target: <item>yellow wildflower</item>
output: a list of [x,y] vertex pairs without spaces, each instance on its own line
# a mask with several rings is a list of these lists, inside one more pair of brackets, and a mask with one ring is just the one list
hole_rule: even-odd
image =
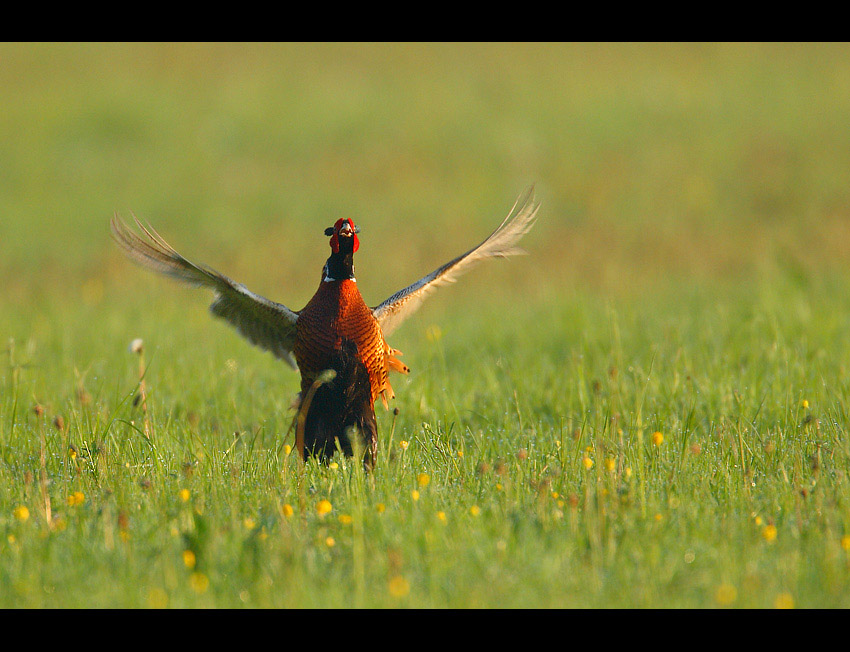
[[776,597],[774,605],[776,609],[794,609],[794,603],[793,596],[787,592],[783,592]]
[[807,409],[809,408],[809,404],[808,400],[803,399],[802,404],[803,409]]
[[328,465],[331,470],[335,470],[338,469],[338,463],[336,462],[332,462]]
[[27,520],[30,516],[28,508],[22,505],[17,507],[13,510],[13,514],[16,519],[23,522]]
[[245,529],[252,530],[256,525],[255,520],[249,517],[247,517],[243,520],[243,524],[245,528]]
[[420,487],[427,487],[430,482],[430,476],[426,473],[420,473],[417,478],[417,481]]
[[353,520],[351,515],[346,514],[341,514],[339,517],[339,522],[344,525],[348,525],[352,523]]
[[438,519],[442,522],[446,522],[447,518],[445,512],[441,511],[438,511],[436,515]]
[[763,528],[762,533],[763,538],[769,543],[773,542],[777,536],[777,529],[774,525],[770,524]]
[[582,460],[583,465],[586,470],[590,470],[593,466],[594,464],[593,460],[589,457],[585,456]]
[[842,537],[841,541],[841,545],[844,550],[850,552],[850,535],[846,535]]
[[413,501],[418,501],[420,497],[420,493],[416,490],[412,490],[411,492],[411,496]]
[[287,444],[283,446],[283,451],[285,456],[289,456],[292,450],[292,449],[291,445]]
[[378,513],[382,513],[384,512],[386,508],[385,504],[381,503],[376,504],[376,509]]
[[190,569],[194,568],[196,564],[196,556],[192,550],[187,549],[182,552],[182,559],[185,566]]
[[206,592],[209,586],[209,580],[207,576],[200,572],[194,572],[190,575],[189,582],[191,589],[200,595]]
[[442,335],[441,328],[437,325],[430,325],[426,330],[426,337],[429,341],[434,342],[439,341]]
[[409,443],[407,440],[401,440],[399,443],[399,444],[402,449],[403,450],[407,450]]
[[189,501],[191,497],[191,493],[188,489],[184,488],[179,491],[178,495],[181,501],[183,502],[187,502]]
[[328,500],[324,499],[318,502],[316,509],[319,516],[323,516],[331,511],[332,511],[332,504]]
[[388,584],[388,588],[391,595],[396,598],[401,598],[406,596],[410,590],[409,582],[403,577],[399,575],[396,575],[389,580]]
[[291,505],[287,503],[282,506],[281,510],[284,517],[289,518],[294,514],[294,510],[292,506]]
[[476,505],[474,505],[470,507],[470,514],[477,517],[480,513],[480,508]]
[[722,606],[726,606],[732,604],[737,598],[737,590],[732,584],[724,583],[717,587],[715,594],[715,599],[718,604]]
[[651,439],[652,443],[656,446],[660,446],[664,440],[663,434],[657,431],[652,434]]
[[168,605],[168,596],[161,588],[153,588],[148,592],[147,602],[148,606],[153,609],[165,609]]
[[329,536],[325,539],[325,543],[327,547],[333,547],[335,544],[335,540],[334,538]]
[[605,467],[607,471],[611,472],[615,471],[616,467],[616,460],[612,458],[609,458],[605,460]]

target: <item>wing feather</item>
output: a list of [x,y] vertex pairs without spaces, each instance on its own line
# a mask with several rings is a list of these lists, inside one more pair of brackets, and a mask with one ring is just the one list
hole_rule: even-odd
[[276,303],[252,292],[242,285],[208,267],[192,263],[177,252],[151,227],[142,223],[134,217],[137,226],[146,237],[142,237],[130,228],[116,215],[111,222],[111,228],[114,239],[128,257],[138,264],[188,285],[211,289],[216,296],[209,309],[214,315],[225,320],[254,345],[271,352],[294,368],[298,368],[292,351],[295,343],[297,314],[282,304]]
[[426,297],[439,287],[456,281],[458,277],[480,262],[489,258],[510,256],[527,253],[515,245],[531,228],[536,220],[539,204],[534,203],[534,187],[530,186],[520,196],[511,211],[499,227],[479,245],[448,262],[409,286],[394,294],[372,310],[381,327],[385,337],[391,333],[422,304]]

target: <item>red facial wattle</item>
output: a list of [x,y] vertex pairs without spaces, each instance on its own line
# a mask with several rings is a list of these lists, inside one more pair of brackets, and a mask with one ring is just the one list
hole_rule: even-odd
[[334,253],[339,253],[339,233],[343,224],[347,222],[351,230],[352,235],[349,237],[353,238],[352,249],[353,253],[357,251],[359,247],[359,240],[356,234],[356,228],[353,222],[350,218],[346,219],[341,218],[335,223],[332,236],[330,241],[330,245]]

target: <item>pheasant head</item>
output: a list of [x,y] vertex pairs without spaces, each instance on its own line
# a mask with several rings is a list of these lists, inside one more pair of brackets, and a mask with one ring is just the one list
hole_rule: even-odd
[[334,226],[326,228],[324,234],[331,237],[330,244],[332,250],[335,254],[344,253],[353,253],[357,251],[359,247],[359,241],[357,234],[360,230],[353,222],[350,218],[346,219],[342,219],[337,220]]
[[340,218],[333,226],[325,229],[325,235],[330,236],[330,245],[332,252],[325,266],[324,281],[332,281],[348,279],[354,280],[354,272],[353,255],[359,248],[359,240],[357,234],[360,229],[356,227],[350,218],[346,219]]

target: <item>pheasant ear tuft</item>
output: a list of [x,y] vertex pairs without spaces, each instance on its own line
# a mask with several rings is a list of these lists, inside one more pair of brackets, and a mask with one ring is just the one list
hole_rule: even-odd
[[324,234],[327,236],[332,236],[334,233],[334,227],[332,226],[333,227],[329,227],[324,230]]

